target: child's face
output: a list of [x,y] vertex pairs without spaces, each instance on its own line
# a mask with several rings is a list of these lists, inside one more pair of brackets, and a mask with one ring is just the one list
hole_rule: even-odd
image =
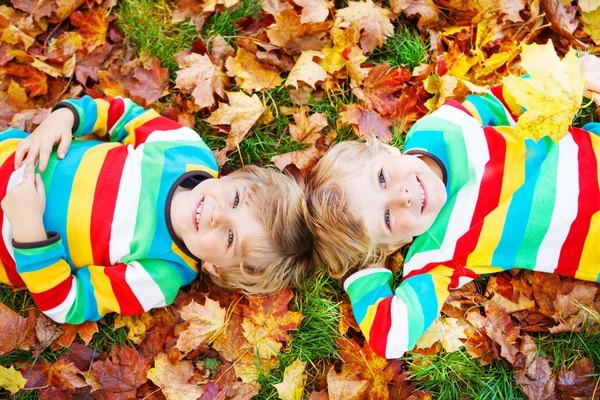
[[398,149],[386,145],[386,151],[381,151],[360,168],[355,175],[344,178],[341,182],[343,188],[349,195],[351,206],[359,215],[367,230],[367,235],[377,243],[390,244],[390,250],[396,249],[398,244],[412,241],[413,237],[424,233],[432,224],[446,201],[446,192],[442,179],[419,157],[408,155],[401,155]]
[[243,243],[250,238],[267,241],[268,236],[262,225],[248,205],[247,183],[240,179],[225,177],[224,178],[204,180],[192,190],[185,190],[175,197],[171,206],[171,218],[173,228],[176,234],[193,254],[204,261],[207,271],[211,273],[218,273],[218,268],[228,266],[238,266],[244,261],[241,252]]

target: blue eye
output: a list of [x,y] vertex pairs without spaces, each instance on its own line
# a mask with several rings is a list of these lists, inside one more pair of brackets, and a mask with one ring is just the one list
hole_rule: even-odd
[[384,219],[386,226],[390,231],[391,229],[391,223],[390,214],[389,210],[386,210],[384,214]]
[[381,187],[385,189],[386,185],[386,181],[385,177],[383,173],[383,170],[380,170],[378,176],[378,181]]
[[228,249],[231,246],[234,240],[234,235],[232,231],[230,230],[229,229],[228,236]]
[[236,208],[239,204],[239,192],[236,190],[232,208]]

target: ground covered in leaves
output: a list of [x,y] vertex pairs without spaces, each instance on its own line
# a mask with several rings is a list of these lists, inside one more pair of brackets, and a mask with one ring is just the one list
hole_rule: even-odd
[[[380,2],[311,0],[89,0],[0,0],[0,131],[10,126],[31,131],[60,99],[88,94],[94,97],[127,96],[197,130],[213,150],[224,173],[245,164],[273,164],[294,174],[306,174],[332,142],[373,134],[398,146],[412,123],[450,98],[461,100],[469,93],[479,93],[509,75],[527,72],[519,65],[524,44],[552,42],[554,51],[563,57],[571,48],[595,54],[600,53],[600,4],[594,1],[528,0],[393,0]],[[375,355],[364,342],[340,285],[322,273],[310,278],[305,287],[267,297],[248,297],[216,288],[203,277],[180,293],[173,305],[135,317],[112,316],[79,326],[53,323],[38,311],[26,291],[0,286],[0,397],[20,398],[266,399],[543,399],[600,398],[600,315],[600,285],[526,271],[515,270],[479,279],[450,295],[442,314],[414,350],[401,360],[387,361]],[[577,125],[599,118],[594,106],[570,105]],[[390,267],[401,277],[401,253],[390,259]]]

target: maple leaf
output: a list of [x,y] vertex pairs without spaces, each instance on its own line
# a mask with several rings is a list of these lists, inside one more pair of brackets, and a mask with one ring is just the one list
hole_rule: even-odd
[[332,365],[327,375],[328,390],[329,400],[357,400],[362,398],[369,385],[369,381],[358,379],[356,372],[343,367],[342,370],[338,375]]
[[13,394],[17,393],[20,389],[24,388],[27,381],[28,380],[24,379],[20,371],[16,371],[11,364],[10,368],[6,368],[0,365],[0,387],[9,391]]
[[593,399],[597,398],[596,393],[596,381],[593,377],[594,371],[594,366],[592,362],[589,358],[583,358],[574,362],[572,368],[568,371],[564,363],[561,367],[560,371],[556,374],[556,388],[562,392],[564,398],[570,398],[574,399],[579,398],[586,398]]
[[588,34],[596,45],[600,45],[600,7],[597,9],[592,11],[586,12],[582,12],[581,19],[581,23],[583,26],[583,31]]
[[214,61],[217,66],[223,67],[225,62],[228,57],[233,57],[235,54],[235,49],[219,34],[210,40],[211,49],[211,53]]
[[416,348],[429,348],[436,342],[440,342],[443,348],[449,353],[458,351],[460,347],[464,346],[464,342],[460,339],[467,339],[465,331],[465,326],[461,324],[461,321],[455,318],[450,317],[446,318],[438,318],[433,323],[421,337],[416,344]]
[[261,63],[255,55],[240,46],[235,57],[230,57],[226,60],[225,67],[226,65],[228,75],[236,78],[236,83],[243,89],[249,91],[255,90],[258,91],[267,90],[280,85],[284,81],[279,76],[280,72],[277,68]]
[[40,344],[36,347],[33,353],[35,357],[38,357],[42,352],[45,349],[49,346],[58,338],[63,334],[63,330],[55,323],[51,319],[47,317],[43,314],[39,314],[36,319],[36,335]]
[[[548,329],[552,333],[569,332],[574,330],[578,330],[579,326],[586,320],[591,317],[594,311],[593,305],[598,289],[596,285],[585,282],[574,281],[572,284],[572,289],[565,293],[558,293],[554,301],[554,305],[556,313],[553,317],[560,325]],[[562,291],[570,286],[568,281],[563,281]],[[586,308],[593,311],[587,311]]]
[[169,93],[167,86],[169,81],[169,70],[160,66],[158,58],[152,57],[148,67],[138,68],[134,71],[133,78],[137,81],[133,86],[128,89],[132,96],[143,99],[145,106],[148,106]]
[[99,331],[98,327],[96,322],[87,321],[82,324],[77,325],[71,324],[61,324],[60,327],[63,332],[62,336],[55,341],[52,345],[52,350],[57,350],[64,347],[70,347],[77,334],[83,340],[86,345],[89,344],[94,334]]
[[295,0],[294,3],[303,8],[302,9],[300,21],[302,23],[320,22],[324,22],[329,15],[330,8],[332,8],[333,4],[326,0]]
[[125,399],[135,397],[136,389],[148,380],[146,373],[150,368],[150,358],[142,357],[134,348],[123,346],[113,346],[108,359],[96,361],[92,364],[93,375],[99,382],[103,388],[113,393],[114,399]]
[[476,328],[483,332],[492,340],[500,346],[500,355],[505,358],[512,364],[515,362],[515,358],[518,351],[514,345],[520,337],[520,331],[519,327],[513,325],[509,316],[505,311],[493,303],[487,302],[485,305],[485,317],[476,312],[469,312],[466,319]]
[[224,73],[212,62],[209,56],[205,55],[200,55],[193,53],[183,56],[175,56],[180,69],[176,72],[177,76],[175,82],[177,88],[181,89],[185,93],[191,93],[194,98],[195,104],[202,108],[212,107],[215,103],[215,94],[221,98],[225,98],[225,89],[228,85],[228,79]]
[[89,347],[77,342],[70,344],[67,350],[62,353],[59,358],[67,362],[72,362],[77,369],[81,371],[85,371],[89,370],[92,363],[101,357],[101,355],[95,348]]
[[573,35],[579,24],[577,16],[578,7],[566,2],[564,3],[560,0],[541,0],[540,4],[545,12],[547,20],[550,22],[550,28],[568,39],[574,45],[580,47],[585,47],[585,44],[578,40]]
[[308,144],[315,143],[319,137],[321,137],[320,131],[328,125],[327,117],[325,113],[315,113],[309,116],[308,115],[309,108],[306,106],[301,106],[292,114],[296,125],[290,125],[289,129],[291,137],[293,141]]
[[35,317],[30,316],[26,318],[22,317],[4,304],[0,303],[0,355],[8,354],[18,349],[23,349],[27,350],[35,345]]
[[22,65],[15,63],[11,63],[0,70],[4,73],[22,78],[20,81],[21,86],[29,91],[31,96],[45,95],[48,91],[48,83],[46,74],[40,70],[28,65]]
[[73,362],[64,359],[60,359],[52,363],[49,363],[45,361],[39,360],[31,365],[23,367],[21,371],[26,379],[27,378],[26,388],[35,388],[49,386],[61,390],[66,390],[70,391],[87,386],[86,382],[79,376],[80,370],[75,366]]
[[132,316],[116,315],[114,321],[113,329],[116,330],[122,327],[128,327],[128,334],[127,338],[132,342],[137,345],[141,344],[141,342],[145,339],[146,333],[146,326],[143,322],[141,318],[136,316]]
[[273,156],[270,161],[282,171],[285,170],[288,165],[295,165],[304,177],[314,166],[325,152],[327,150],[314,145],[313,145],[306,150],[298,150]]
[[278,384],[272,384],[277,390],[280,399],[285,400],[299,400],[303,399],[304,388],[307,376],[305,372],[306,363],[297,358],[293,363],[285,368],[282,382]]
[[261,3],[262,9],[267,13],[272,14],[270,15],[278,16],[282,11],[287,10],[293,10],[293,6],[289,2],[280,0],[266,0]]
[[526,358],[523,369],[514,374],[515,380],[529,399],[542,399],[551,398],[555,391],[555,379],[552,375],[552,371],[546,358],[539,357],[536,345],[530,337],[525,336],[519,350]]
[[491,276],[486,289],[486,295],[492,295],[490,301],[494,303],[507,312],[511,313],[532,308],[535,306],[535,302],[529,298],[529,297],[517,290],[513,290],[512,282],[505,278],[505,275]]
[[394,28],[390,20],[393,14],[387,9],[385,9],[375,4],[370,0],[363,2],[357,2],[349,1],[347,7],[337,11],[337,17],[356,25],[362,30],[360,45],[363,51],[367,53],[372,52],[374,48],[382,45],[387,37],[393,36]]
[[314,23],[310,23],[304,24],[300,22],[300,17],[295,11],[287,9],[275,16],[275,23],[265,30],[271,44],[277,46],[287,49],[294,53],[300,54],[305,51],[312,50],[320,50],[326,45],[322,40],[331,25],[329,21]]
[[400,100],[393,94],[404,88],[406,80],[410,79],[411,75],[407,68],[392,68],[386,64],[380,64],[370,70],[368,76],[363,82],[362,87],[353,89],[353,93],[366,104],[368,109],[377,111],[383,115],[391,115],[398,111],[400,107]]
[[289,73],[287,80],[285,82],[285,86],[290,85],[298,89],[298,82],[300,81],[306,83],[314,89],[316,82],[325,80],[328,76],[326,72],[319,64],[314,61],[315,58],[323,59],[324,55],[321,51],[303,51],[292,69]]
[[197,400],[203,393],[202,388],[195,384],[189,383],[190,378],[194,375],[194,367],[191,361],[183,360],[174,365],[169,360],[168,356],[164,353],[160,353],[154,359],[154,368],[148,369],[147,377],[155,384],[162,389],[162,392],[168,400]]
[[210,343],[225,325],[225,318],[226,310],[220,307],[219,302],[206,297],[204,306],[193,301],[181,309],[180,313],[183,320],[189,322],[189,326],[184,331],[180,332],[176,347],[186,354],[200,345],[206,342]]
[[403,12],[410,16],[418,16],[418,22],[417,26],[421,27],[434,28],[439,22],[439,9],[432,0],[391,0],[390,2],[391,10],[396,14]]
[[251,128],[265,111],[265,107],[256,94],[254,94],[250,97],[242,92],[225,92],[229,100],[230,104],[226,104],[222,103],[219,108],[210,115],[206,120],[210,125],[230,125],[231,129],[226,140],[226,149],[233,150],[242,141]]
[[580,67],[575,50],[571,50],[561,61],[556,54],[552,42],[548,41],[545,45],[523,45],[523,50],[521,54],[521,65],[530,75],[531,79],[524,79],[513,76],[505,77],[503,81],[507,90],[526,111],[518,118],[516,133],[523,137],[531,137],[538,139],[547,135],[557,142],[567,133],[573,118],[579,109],[582,101],[585,81],[580,72]]
[[351,124],[355,132],[359,136],[375,136],[386,142],[392,139],[393,134],[390,129],[393,123],[391,118],[387,116],[382,116],[378,113],[364,108],[354,104],[346,105],[346,109],[342,112],[340,114],[339,122]]
[[91,52],[106,43],[106,35],[108,28],[108,22],[105,13],[100,10],[96,11],[91,10],[86,17],[81,11],[73,12],[70,16],[71,23],[75,26],[79,28],[79,33],[82,39],[82,48],[85,49],[86,54],[92,53]]
[[340,313],[340,317],[338,325],[338,329],[341,334],[345,335],[350,327],[354,329],[355,331],[360,332],[360,328],[355,320],[351,305],[348,303],[343,303],[339,305]]
[[250,346],[250,344],[243,334],[242,326],[243,318],[239,313],[233,312],[227,322],[225,327],[213,342],[212,347],[219,352],[220,356],[227,361],[232,362],[243,355]]

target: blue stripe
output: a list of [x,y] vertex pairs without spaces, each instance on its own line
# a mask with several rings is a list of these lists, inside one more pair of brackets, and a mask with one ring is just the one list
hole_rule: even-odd
[[11,139],[23,139],[30,135],[28,135],[28,133],[23,131],[11,128],[8,129],[0,133],[0,141]]
[[353,312],[356,320],[359,324],[363,321],[365,317],[369,307],[375,305],[377,301],[393,295],[391,288],[387,285],[382,285],[376,289],[366,294],[358,301],[353,303],[352,306]]
[[87,134],[90,134],[93,130],[98,117],[97,105],[93,98],[89,96],[85,96],[77,100],[73,99],[64,100],[75,107],[78,112],[80,120],[78,128],[75,134],[76,137],[80,137]]
[[590,122],[586,124],[581,128],[589,132],[591,132],[595,134],[600,136],[600,123],[598,122]]
[[500,241],[493,254],[491,265],[505,269],[516,268],[516,255],[525,233],[531,210],[535,188],[540,172],[540,166],[546,158],[548,153],[548,140],[541,140],[537,143],[530,139],[525,140],[526,150],[525,173],[525,183],[514,193],[506,216]]
[[[421,275],[416,275],[403,282],[403,285],[410,285],[420,301],[423,314],[423,327],[429,327],[433,321],[437,318],[439,313],[438,306],[437,295],[435,291],[435,286],[433,282],[433,278],[431,274],[425,274]],[[409,308],[408,313],[413,312]]]
[[[91,283],[91,275],[88,267],[85,267],[77,270],[77,283],[79,288],[83,290],[83,296],[79,296],[82,291],[78,290],[73,309],[77,309],[78,307],[83,307],[84,311],[84,317],[83,321],[97,321],[103,317],[98,313],[98,306],[95,293],[95,289]],[[79,302],[84,302],[84,304],[80,306]]]
[[20,273],[35,272],[44,269],[57,263],[64,257],[64,246],[62,245],[62,241],[59,241],[48,246],[31,249],[25,249],[15,248],[14,255],[17,271]]

